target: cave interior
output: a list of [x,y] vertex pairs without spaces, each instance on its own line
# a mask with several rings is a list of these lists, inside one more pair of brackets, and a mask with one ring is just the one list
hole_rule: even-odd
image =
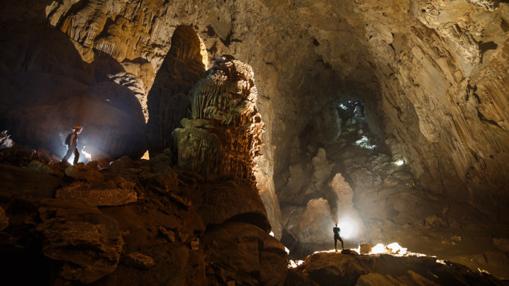
[[[493,285],[509,285],[509,45],[509,1],[479,0],[245,1],[172,1],[162,0],[96,1],[8,0],[0,4],[0,30],[3,36],[0,52],[0,241],[1,279],[9,285]],[[338,226],[345,249],[334,250],[333,226]],[[77,126],[82,128],[76,147],[64,141]],[[74,147],[80,155],[77,165],[61,157]]]

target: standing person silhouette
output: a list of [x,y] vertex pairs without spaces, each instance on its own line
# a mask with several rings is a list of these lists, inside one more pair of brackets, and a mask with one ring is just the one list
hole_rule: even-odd
[[337,251],[337,245],[338,239],[341,243],[341,247],[343,251],[344,249],[344,244],[342,239],[340,235],[340,228],[339,228],[337,223],[336,223],[334,228],[333,226],[334,241],[334,245],[336,253]]
[[83,128],[80,126],[76,126],[72,128],[72,132],[67,136],[65,140],[65,144],[66,144],[68,149],[66,154],[65,155],[62,160],[62,162],[66,162],[74,152],[74,156],[73,165],[77,164],[79,160],[80,154],[77,147],[78,139],[78,135],[82,132]]

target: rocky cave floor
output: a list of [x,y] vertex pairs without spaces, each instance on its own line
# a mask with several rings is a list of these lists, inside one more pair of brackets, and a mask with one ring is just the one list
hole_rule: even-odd
[[492,275],[431,257],[400,257],[389,255],[361,255],[348,251],[343,254],[326,252],[311,254],[299,266],[289,262],[285,246],[271,235],[264,207],[257,193],[244,183],[225,180],[208,183],[195,174],[184,172],[172,167],[168,154],[163,154],[149,160],[134,160],[124,157],[110,163],[94,162],[72,166],[60,163],[43,152],[15,147],[0,151],[0,247],[2,266],[2,285],[276,285],[508,285]]

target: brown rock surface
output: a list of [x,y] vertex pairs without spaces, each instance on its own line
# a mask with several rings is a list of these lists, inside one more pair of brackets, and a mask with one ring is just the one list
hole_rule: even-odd
[[501,281],[488,274],[471,270],[463,266],[449,262],[438,262],[434,257],[399,257],[388,255],[347,255],[331,253],[317,253],[307,258],[302,266],[293,270],[301,274],[300,282],[294,281],[294,285],[309,285],[313,282],[317,285],[388,285],[498,285],[505,285]]
[[191,195],[194,204],[206,224],[217,225],[224,223],[230,220],[236,220],[251,223],[267,231],[271,229],[267,220],[264,206],[259,196],[252,186],[246,184],[233,181],[228,182],[216,184],[209,183],[206,187]]
[[137,202],[137,192],[131,188],[130,189],[118,188],[104,188],[100,189],[88,186],[84,186],[84,184],[77,182],[56,191],[55,197],[59,199],[68,200],[80,200],[94,206],[118,206]]
[[48,257],[63,263],[60,275],[67,280],[75,280],[85,283],[91,283],[116,270],[124,244],[117,222],[113,219],[100,213],[97,209],[89,208],[84,208],[61,201],[56,200],[48,202],[40,208],[42,222],[37,228],[43,237],[43,253]]
[[[241,267],[248,267],[251,262],[255,261],[256,272],[239,272],[238,281],[247,281],[253,285],[281,285],[286,277],[287,257],[282,244],[268,234],[269,227],[261,199],[251,186],[244,183],[224,182],[209,183],[200,180],[199,176],[173,169],[167,165],[162,169],[161,158],[154,161],[130,160],[125,158],[96,170],[104,180],[92,183],[70,177],[59,178],[63,187],[57,191],[57,199],[44,199],[21,192],[11,180],[12,190],[0,189],[0,202],[9,216],[9,227],[0,232],[0,263],[9,262],[9,267],[0,269],[2,283],[30,285],[42,284],[55,285],[83,285],[224,285],[226,279],[231,282],[233,275],[225,276],[227,272],[239,267],[236,263],[244,261]],[[135,185],[139,200],[127,205],[118,203],[118,197],[110,200],[116,193],[114,186],[124,192],[132,192]],[[8,178],[19,171],[20,167],[8,166],[4,175]],[[23,175],[30,182],[42,174],[31,170]],[[110,206],[99,209],[91,204],[105,205],[104,197]],[[240,253],[235,252],[236,246],[246,250]],[[220,245],[206,245],[217,240]],[[63,198],[62,193],[73,198]],[[75,187],[83,188],[76,193]]]
[[[287,259],[284,250],[284,246],[271,237],[266,234],[263,230],[253,225],[242,223],[229,223],[220,226],[206,234],[204,241],[206,252],[210,260],[215,267],[215,272],[218,278],[217,285],[225,285],[227,281],[235,281],[237,285],[281,285],[285,279]],[[260,280],[254,278],[258,276]]]
[[94,166],[90,165],[79,164],[76,166],[70,166],[65,169],[65,173],[67,176],[72,178],[76,180],[80,180],[92,183],[96,183],[104,181],[104,177]]

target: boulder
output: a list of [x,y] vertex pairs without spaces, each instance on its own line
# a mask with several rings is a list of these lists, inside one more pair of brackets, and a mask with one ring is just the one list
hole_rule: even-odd
[[97,209],[78,202],[73,202],[58,200],[48,200],[43,202],[39,212],[42,223],[37,226],[37,230],[41,233],[43,240],[42,253],[49,258],[61,262],[60,276],[67,280],[75,280],[85,284],[93,282],[113,272],[117,267],[123,247],[124,242],[116,220],[104,215]]
[[221,224],[232,219],[251,223],[267,231],[271,229],[267,219],[265,208],[256,190],[247,184],[231,181],[223,183],[210,184],[194,193],[191,198],[199,213],[203,219],[206,225],[210,225]]
[[209,258],[210,262],[219,267],[224,277],[224,282],[227,282],[226,278],[233,279],[239,285],[281,285],[285,279],[287,270],[288,260],[287,255],[284,250],[284,246],[274,238],[270,236],[263,230],[253,225],[244,223],[232,223],[225,224],[206,233],[204,237],[205,250]]
[[89,182],[95,182],[93,183],[101,182],[104,180],[104,176],[92,165],[79,164],[75,166],[70,166],[64,170],[66,171],[65,172],[66,176],[70,177],[76,180],[79,180]]
[[42,162],[38,160],[32,160],[27,167],[28,169],[53,175],[60,176],[58,177],[63,177],[63,172],[60,170],[54,165],[51,166]]
[[48,198],[52,197],[55,189],[57,189],[61,182],[61,178],[42,172],[35,171],[28,168],[0,164],[0,193],[10,193],[18,195],[23,195],[35,197],[43,197]]

